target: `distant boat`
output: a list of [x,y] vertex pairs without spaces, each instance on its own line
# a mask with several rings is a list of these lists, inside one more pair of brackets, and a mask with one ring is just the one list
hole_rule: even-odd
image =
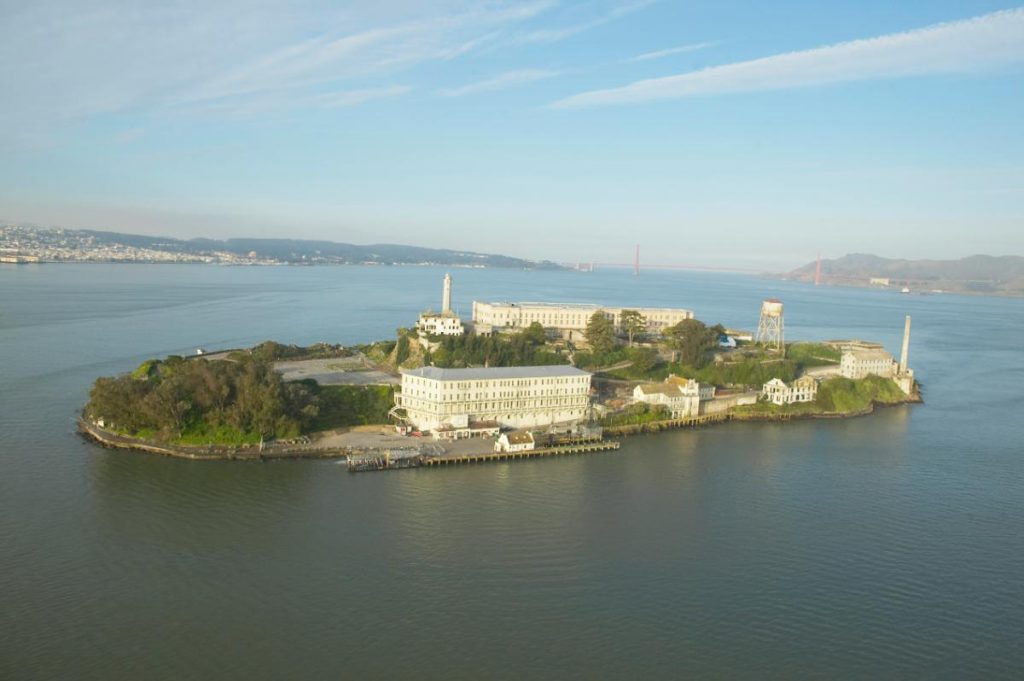
[[904,287],[901,289],[901,293],[903,294],[907,294],[911,293],[910,289],[908,287]]

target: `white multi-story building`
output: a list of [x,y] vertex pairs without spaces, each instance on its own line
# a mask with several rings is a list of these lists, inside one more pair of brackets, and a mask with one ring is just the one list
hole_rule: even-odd
[[634,400],[645,403],[666,406],[670,410],[672,418],[684,418],[697,416],[700,412],[700,403],[714,398],[715,390],[714,386],[699,383],[695,380],[682,378],[673,375],[661,383],[642,384],[635,387],[633,394]]
[[447,369],[431,367],[402,371],[401,393],[396,394],[397,415],[415,428],[445,437],[466,437],[493,429],[495,425],[514,428],[531,428],[574,424],[588,417],[591,374],[571,366],[520,367]]
[[780,379],[774,378],[763,385],[762,396],[767,400],[777,405],[814,401],[816,399],[818,384],[815,378],[808,376],[802,376],[793,381],[792,385],[788,385]]
[[847,347],[842,350],[840,365],[840,374],[844,377],[852,379],[861,379],[871,375],[875,375],[890,378],[895,375],[897,366],[891,354],[883,349],[871,347]]
[[581,337],[594,312],[601,311],[608,317],[617,332],[622,332],[621,314],[624,309],[632,309],[644,316],[648,333],[659,334],[664,329],[686,319],[691,319],[695,316],[691,310],[672,308],[633,308],[609,307],[580,303],[562,303],[528,302],[518,303],[473,301],[473,322],[475,331],[482,334],[523,329],[536,322],[548,329],[559,331],[566,339],[573,340]]

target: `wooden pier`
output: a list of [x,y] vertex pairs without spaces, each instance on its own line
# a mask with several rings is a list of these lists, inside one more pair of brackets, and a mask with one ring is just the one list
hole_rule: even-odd
[[585,454],[595,452],[616,450],[620,448],[619,441],[590,441],[566,445],[513,452],[485,452],[470,454],[455,454],[434,456],[422,454],[413,456],[394,457],[388,452],[377,455],[350,456],[348,462],[348,472],[357,472],[400,469],[422,467],[433,467],[520,460],[555,456]]
[[421,466],[442,466],[519,460],[554,456],[582,454],[595,452],[617,450],[621,447],[619,441],[601,441],[565,446],[544,448],[511,452],[489,452],[477,454],[466,454],[432,457],[424,457],[421,462]]

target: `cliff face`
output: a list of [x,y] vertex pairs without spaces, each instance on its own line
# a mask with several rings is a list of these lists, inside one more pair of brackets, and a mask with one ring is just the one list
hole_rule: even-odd
[[[920,260],[890,259],[868,254],[849,254],[837,259],[821,260],[822,283],[868,286],[871,278],[888,278],[892,287],[905,286],[922,290],[940,289],[944,291],[955,292],[1024,296],[1024,257],[976,255],[956,260]],[[814,280],[817,263],[812,262],[787,274],[784,278],[810,282]]]

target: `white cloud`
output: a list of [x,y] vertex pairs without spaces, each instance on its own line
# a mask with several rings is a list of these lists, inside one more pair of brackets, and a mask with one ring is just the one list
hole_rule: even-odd
[[388,85],[386,80],[397,72],[426,62],[450,60],[480,48],[555,7],[558,0],[432,0],[431,4],[401,0],[377,0],[373,3],[335,3],[318,0],[218,0],[167,0],[158,4],[125,0],[34,0],[30,3],[0,3],[0,145],[9,139],[44,139],[65,125],[104,113],[165,114],[169,112],[235,115],[335,101],[314,96],[327,89],[373,91]]
[[424,62],[451,59],[469,52],[494,38],[497,29],[533,18],[553,6],[552,0],[536,0],[512,5],[485,3],[445,15],[438,15],[361,31],[319,35],[278,48],[231,71],[217,76],[186,95],[185,101],[199,101],[296,88],[392,71]]
[[913,30],[703,69],[673,76],[638,81],[623,87],[585,92],[554,102],[554,108],[572,108],[619,104],[629,104],[693,96],[784,89],[879,78],[890,78],[934,74],[964,73],[1024,61],[1024,9],[1018,8]]
[[456,97],[483,92],[499,90],[515,87],[558,76],[563,72],[558,71],[534,69],[527,69],[506,72],[491,78],[457,87],[439,90],[438,94],[450,97]]
[[608,23],[654,4],[658,0],[637,0],[615,7],[607,13],[596,18],[554,29],[538,29],[524,33],[515,37],[511,42],[516,43],[552,43],[560,41]]
[[625,62],[637,62],[657,59],[672,55],[697,51],[715,45],[713,42],[702,42],[674,47],[640,54],[625,60]]

